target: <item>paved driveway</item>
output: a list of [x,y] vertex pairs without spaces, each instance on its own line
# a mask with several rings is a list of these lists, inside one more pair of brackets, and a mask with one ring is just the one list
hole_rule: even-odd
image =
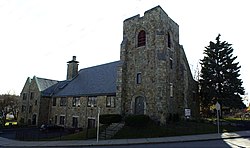
[[51,137],[59,137],[63,135],[69,134],[69,132],[67,131],[62,130],[50,131],[40,131],[40,129],[35,127],[31,127],[27,128],[14,128],[2,129],[0,135],[2,137],[10,139],[28,140],[37,140],[46,138]]

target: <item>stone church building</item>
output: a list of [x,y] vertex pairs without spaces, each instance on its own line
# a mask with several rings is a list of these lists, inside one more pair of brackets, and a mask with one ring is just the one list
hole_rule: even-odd
[[66,81],[58,81],[35,77],[28,78],[21,93],[22,102],[20,108],[19,120],[22,124],[39,125],[46,123],[54,124],[66,127],[96,127],[97,108],[100,108],[100,114],[120,114],[124,116],[132,114],[142,114],[147,115],[160,124],[165,125],[170,116],[177,115],[181,118],[185,118],[185,109],[191,111],[191,118],[195,118],[199,116],[199,106],[197,98],[198,86],[196,80],[194,82],[183,47],[179,43],[179,25],[173,21],[159,5],[145,12],[144,16],[136,15],[123,21],[123,39],[120,49],[120,60],[113,62],[78,70],[78,62],[74,55],[72,60],[68,62],[67,77]]

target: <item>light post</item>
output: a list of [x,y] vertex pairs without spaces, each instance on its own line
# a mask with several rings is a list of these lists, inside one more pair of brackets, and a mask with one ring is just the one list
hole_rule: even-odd
[[98,107],[97,110],[97,144],[99,140],[99,121],[100,111],[100,107]]

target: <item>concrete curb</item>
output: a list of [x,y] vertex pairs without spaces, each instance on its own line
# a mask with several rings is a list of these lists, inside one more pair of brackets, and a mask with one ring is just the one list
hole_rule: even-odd
[[61,147],[65,146],[70,147],[74,147],[95,146],[108,146],[115,145],[113,146],[124,145],[132,145],[147,144],[168,143],[188,142],[201,141],[217,140],[226,139],[241,138],[246,137],[250,137],[250,131],[241,131],[239,132],[232,133],[212,134],[193,135],[181,136],[168,137],[150,138],[130,139],[120,139],[104,140],[100,140],[98,143],[94,140],[82,140],[62,141],[20,141],[8,139],[0,137],[0,146],[6,147],[15,146],[19,146],[32,147],[36,146],[43,147]]

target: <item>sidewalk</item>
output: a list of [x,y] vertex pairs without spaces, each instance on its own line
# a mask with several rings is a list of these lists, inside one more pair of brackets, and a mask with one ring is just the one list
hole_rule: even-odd
[[241,131],[232,133],[212,134],[195,135],[183,136],[167,137],[155,138],[150,138],[130,139],[120,139],[104,140],[100,140],[98,143],[94,140],[82,140],[62,141],[20,141],[8,139],[0,137],[0,146],[22,146],[29,147],[34,146],[45,147],[49,147],[66,146],[71,147],[78,146],[76,147],[83,146],[90,146],[97,145],[95,146],[114,145],[126,145],[137,144],[158,143],[167,143],[182,142],[199,141],[203,141],[221,139],[227,139],[245,137],[250,137],[250,131]]

